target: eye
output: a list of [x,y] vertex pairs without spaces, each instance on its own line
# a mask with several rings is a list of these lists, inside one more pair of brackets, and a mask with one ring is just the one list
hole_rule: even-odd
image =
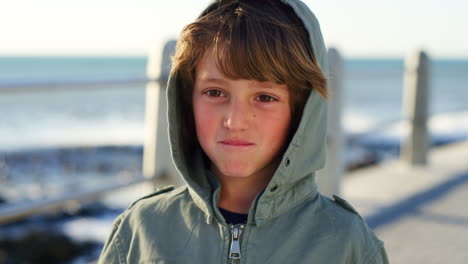
[[225,95],[219,90],[215,89],[211,89],[206,91],[203,93],[211,97],[220,97]]
[[264,94],[257,96],[256,100],[262,102],[269,102],[276,101],[278,100],[273,97],[265,94]]

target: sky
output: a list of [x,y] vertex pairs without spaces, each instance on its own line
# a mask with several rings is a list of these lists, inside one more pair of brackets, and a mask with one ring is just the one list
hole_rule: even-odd
[[[146,55],[150,52],[159,50],[165,41],[177,38],[184,25],[193,21],[209,2],[208,0],[173,0],[167,1],[153,0],[15,0],[0,2],[0,56],[42,56],[55,55],[77,56],[90,55],[119,56]],[[402,57],[418,49],[423,49],[434,57],[461,58],[468,58],[468,0],[389,0],[385,1],[367,0],[304,0],[318,17],[327,46],[338,48],[345,57]]]

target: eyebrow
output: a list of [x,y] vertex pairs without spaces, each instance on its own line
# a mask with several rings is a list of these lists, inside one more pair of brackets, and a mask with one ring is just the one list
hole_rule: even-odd
[[271,84],[271,82],[263,82],[257,81],[255,84],[256,87],[261,88],[274,88],[274,85]]
[[[254,88],[265,89],[279,89],[283,90],[284,87],[275,87],[275,85],[273,82],[269,81],[264,82],[258,81],[256,81]],[[228,81],[226,79],[210,76],[206,77],[199,78],[200,81],[205,83],[209,83],[226,84]]]
[[263,89],[263,88],[268,89],[280,89],[282,90],[286,88],[287,90],[287,86],[285,86],[281,84],[277,84],[271,81],[262,82],[258,81],[256,83],[256,87]]
[[205,78],[200,78],[199,80],[203,82],[205,82],[218,83],[223,84],[227,83],[227,80],[221,79],[222,78],[212,77],[209,77]]

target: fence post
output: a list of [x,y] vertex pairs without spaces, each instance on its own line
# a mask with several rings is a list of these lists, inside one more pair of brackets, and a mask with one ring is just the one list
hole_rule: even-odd
[[343,158],[344,144],[344,140],[342,126],[342,109],[343,105],[342,101],[343,87],[343,59],[338,50],[334,48],[330,48],[328,51],[329,71],[328,89],[329,93],[328,106],[328,124],[327,147],[327,156],[325,168],[318,172],[318,184],[320,192],[325,195],[329,196],[340,193],[341,179],[344,172],[344,162]]
[[403,117],[407,122],[410,130],[408,138],[401,143],[401,159],[408,164],[412,166],[417,165],[427,165],[427,154],[429,146],[429,135],[427,126],[429,102],[429,75],[430,68],[428,55],[423,51],[419,51],[407,57],[405,66],[404,87]]
[[151,53],[148,58],[147,71],[147,77],[151,80],[147,83],[146,92],[145,134],[145,139],[143,153],[143,176],[149,178],[158,178],[158,181],[162,180],[166,184],[180,185],[182,182],[172,162],[167,131],[168,126],[167,117],[166,86],[171,67],[170,56],[174,53],[176,40],[168,40],[164,46],[162,52]]

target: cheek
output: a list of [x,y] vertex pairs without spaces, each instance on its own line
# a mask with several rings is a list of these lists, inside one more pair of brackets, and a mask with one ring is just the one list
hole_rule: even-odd
[[216,115],[216,111],[214,111],[205,105],[199,104],[195,100],[194,105],[194,114],[197,137],[201,145],[203,146],[205,141],[208,141],[208,139],[213,137],[214,135],[217,120]]
[[291,121],[291,117],[289,111],[282,112],[274,114],[264,118],[259,127],[262,131],[262,133],[270,144],[276,149],[281,148],[285,142],[288,134]]

